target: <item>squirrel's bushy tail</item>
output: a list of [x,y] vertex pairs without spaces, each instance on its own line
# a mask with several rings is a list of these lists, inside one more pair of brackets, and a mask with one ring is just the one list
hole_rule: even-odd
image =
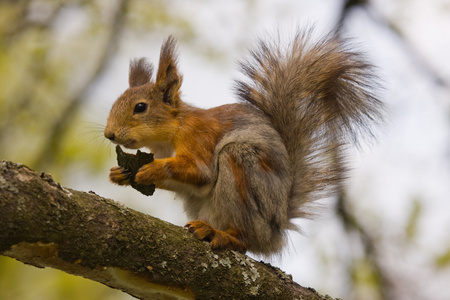
[[342,155],[344,146],[351,142],[357,142],[361,135],[372,135],[372,129],[382,121],[383,104],[373,95],[373,89],[376,84],[376,79],[372,71],[372,66],[366,62],[362,55],[350,48],[347,42],[334,33],[313,43],[312,30],[296,33],[293,41],[283,46],[278,38],[271,42],[259,41],[247,60],[241,63],[242,70],[249,80],[245,81],[237,81],[237,90],[241,101],[249,103],[261,110],[270,120],[283,139],[291,161],[293,182],[289,204],[289,218],[305,217],[309,215],[304,204],[330,195],[344,178],[345,165]]

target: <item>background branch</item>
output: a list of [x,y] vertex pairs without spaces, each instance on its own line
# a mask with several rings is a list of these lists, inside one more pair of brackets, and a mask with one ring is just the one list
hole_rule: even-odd
[[48,138],[40,152],[37,154],[35,162],[32,164],[35,168],[40,169],[49,164],[56,156],[61,147],[60,142],[74,119],[78,110],[82,105],[86,99],[86,94],[92,85],[102,74],[107,66],[108,66],[116,51],[117,45],[119,43],[125,17],[128,10],[129,1],[125,0],[119,0],[117,4],[109,25],[109,31],[106,35],[105,40],[100,51],[99,58],[91,72],[85,75],[84,81],[80,87],[73,94],[68,96],[67,104],[64,110],[60,113],[58,118],[54,122],[48,134]]

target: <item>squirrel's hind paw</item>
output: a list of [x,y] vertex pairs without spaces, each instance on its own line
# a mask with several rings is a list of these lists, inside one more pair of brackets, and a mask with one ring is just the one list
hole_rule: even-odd
[[117,184],[120,185],[130,185],[130,182],[131,172],[123,167],[118,166],[110,169],[110,173],[109,177],[112,182]]
[[191,221],[186,224],[185,228],[197,238],[205,241],[210,242],[212,249],[225,249],[234,250],[242,253],[246,253],[246,247],[243,242],[233,235],[232,234],[236,231],[232,230],[223,231],[215,229],[210,225],[203,221]]

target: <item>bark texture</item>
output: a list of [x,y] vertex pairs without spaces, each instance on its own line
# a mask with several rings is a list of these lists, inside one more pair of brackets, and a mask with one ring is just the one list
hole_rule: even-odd
[[92,192],[87,193],[63,187],[46,174],[38,174],[25,166],[6,161],[0,161],[0,254],[8,256],[37,267],[50,267],[97,281],[141,299],[332,299],[328,296],[322,296],[310,288],[304,288],[292,281],[291,277],[280,270],[262,262],[257,262],[247,256],[232,251],[212,252],[208,244],[197,240],[182,228],[125,207],[119,203],[101,197]]

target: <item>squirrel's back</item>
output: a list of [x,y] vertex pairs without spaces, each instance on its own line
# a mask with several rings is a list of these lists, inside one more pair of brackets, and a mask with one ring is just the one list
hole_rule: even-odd
[[268,118],[261,112],[246,104],[239,103],[221,106],[208,110],[213,114],[217,114],[218,119],[231,119],[233,125],[231,129],[222,135],[215,147],[209,174],[211,179],[210,184],[194,190],[184,189],[181,193],[184,197],[184,206],[189,218],[205,221],[217,229],[224,231],[234,230],[247,249],[252,252],[267,255],[280,251],[285,243],[286,230],[293,229],[288,214],[290,193],[292,181],[290,160],[282,138]]

